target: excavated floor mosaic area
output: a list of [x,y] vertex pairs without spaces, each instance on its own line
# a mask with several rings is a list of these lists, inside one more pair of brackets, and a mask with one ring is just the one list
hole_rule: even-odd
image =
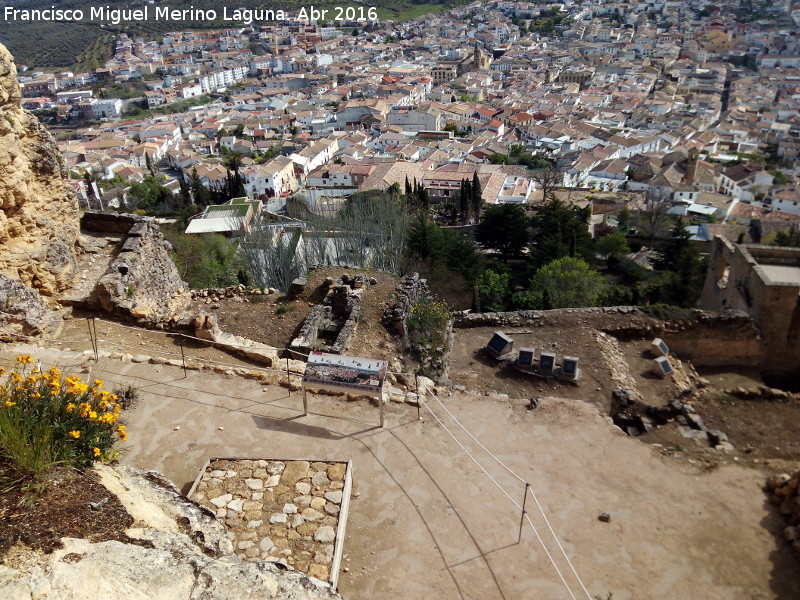
[[202,475],[191,499],[211,510],[233,535],[236,552],[243,560],[268,560],[280,562],[308,575],[325,581],[329,579],[343,494],[346,463],[260,460],[215,460],[210,463]]

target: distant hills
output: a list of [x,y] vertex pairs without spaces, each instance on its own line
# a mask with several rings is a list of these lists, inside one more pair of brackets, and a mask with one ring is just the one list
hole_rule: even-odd
[[[72,68],[76,70],[91,70],[103,65],[112,55],[116,36],[123,31],[131,35],[157,35],[181,29],[209,29],[231,26],[224,22],[160,22],[152,20],[144,23],[124,23],[117,26],[88,21],[90,7],[99,5],[126,9],[142,7],[144,3],[134,0],[19,0],[13,3],[13,8],[47,10],[52,6],[65,10],[83,9],[87,20],[80,22],[21,22],[5,21],[0,11],[0,41],[7,46],[18,64],[38,68]],[[349,2],[340,0],[321,0],[313,3],[315,7],[334,6],[377,6],[381,19],[408,19],[464,3],[468,0],[390,0]],[[228,3],[217,0],[172,0],[166,3],[176,9],[192,7],[203,10],[213,9],[221,13],[222,6],[227,5],[229,9],[242,8],[280,9],[293,13],[302,6],[311,4],[300,0],[232,0]]]

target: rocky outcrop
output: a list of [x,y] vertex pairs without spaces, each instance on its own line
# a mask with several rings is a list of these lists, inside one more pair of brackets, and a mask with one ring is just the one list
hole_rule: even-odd
[[21,96],[13,60],[6,48],[0,44],[0,271],[45,295],[54,296],[71,285],[76,275],[75,243],[79,234],[78,202],[66,182],[66,172],[54,141],[44,126],[32,115],[20,107]]
[[0,273],[0,340],[8,342],[21,342],[28,336],[33,337],[41,335],[53,329],[55,313],[49,310],[37,292]]
[[186,318],[186,312],[192,300],[187,285],[181,278],[171,258],[172,247],[164,238],[156,224],[150,221],[138,220],[130,228],[127,237],[105,275],[100,278],[94,289],[96,301],[104,311],[135,319],[141,324],[173,323]]
[[95,543],[82,539],[65,538],[61,549],[35,560],[29,560],[14,568],[0,565],[0,597],[17,600],[60,600],[74,598],[141,598],[171,600],[237,600],[250,598],[292,600],[341,600],[328,584],[273,562],[261,561],[242,562],[233,552],[233,543],[226,529],[210,512],[183,498],[172,485],[159,474],[121,466],[100,468],[101,483],[117,496],[134,519],[134,527],[126,531],[129,537],[143,541],[142,546],[114,541]]

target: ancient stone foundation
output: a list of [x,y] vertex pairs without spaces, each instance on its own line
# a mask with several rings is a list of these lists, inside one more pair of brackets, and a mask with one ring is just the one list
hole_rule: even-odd
[[329,289],[321,304],[314,306],[307,317],[297,337],[291,341],[290,350],[303,354],[316,351],[338,354],[345,352],[349,341],[356,328],[361,311],[361,296],[369,281],[365,275],[359,274],[352,277],[345,274],[338,278],[327,282]]

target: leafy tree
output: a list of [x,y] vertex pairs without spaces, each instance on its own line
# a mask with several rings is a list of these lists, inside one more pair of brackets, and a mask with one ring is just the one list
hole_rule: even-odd
[[478,277],[477,282],[476,310],[481,311],[498,312],[506,310],[508,301],[510,294],[510,278],[508,273],[497,273],[491,269],[487,269]]
[[510,160],[509,156],[507,154],[497,153],[493,153],[487,158],[491,164],[509,164]]
[[594,244],[588,231],[589,208],[581,209],[569,207],[557,199],[552,199],[540,207],[532,222],[536,232],[534,241],[530,247],[530,259],[533,267],[538,268],[556,259],[568,256],[577,256],[589,262],[594,261]]
[[777,246],[794,247],[800,247],[800,230],[797,225],[786,231],[777,231],[773,244]]
[[777,169],[773,169],[768,171],[773,177],[773,185],[780,186],[788,184],[790,180],[789,176],[784,172]]
[[565,256],[549,263],[538,270],[530,282],[530,287],[523,298],[535,308],[543,308],[546,304],[553,308],[582,307],[595,306],[605,287],[602,277],[583,260],[575,257]]
[[156,177],[156,171],[155,171],[153,163],[149,154],[150,153],[145,153],[145,158],[147,171],[149,172],[151,177]]
[[432,266],[439,264],[445,265],[449,270],[462,276],[469,282],[474,281],[482,269],[482,258],[474,242],[457,231],[450,229],[443,229],[425,219],[424,215],[420,215],[412,224],[408,232],[407,251],[409,259],[413,262],[424,262]]
[[194,289],[233,285],[239,282],[237,274],[241,267],[238,257],[236,243],[218,234],[207,234],[200,236],[165,230],[165,235],[173,247],[173,259],[181,277]]
[[671,305],[689,308],[696,306],[700,298],[702,290],[705,267],[700,258],[699,252],[690,240],[690,235],[681,221],[677,220],[665,245],[661,252],[661,259],[657,262],[657,266],[666,271],[661,276],[660,295],[660,301]]
[[620,211],[617,218],[620,230],[623,232],[627,232],[630,224],[631,212],[629,208],[626,203]]
[[197,172],[196,168],[193,168],[192,171],[190,183],[190,188],[194,198],[194,203],[200,207],[204,207],[212,204],[212,196],[210,190],[205,186],[203,184]]
[[598,253],[606,257],[616,256],[622,254],[626,254],[630,252],[625,236],[620,233],[612,233],[602,237],[597,241],[596,248]]
[[150,176],[145,178],[142,182],[138,182],[131,185],[128,191],[128,199],[130,204],[130,208],[152,212],[159,208],[163,209],[165,204],[171,199],[171,193],[166,190],[154,177]]
[[528,241],[528,220],[522,207],[517,204],[498,204],[490,207],[485,210],[476,229],[476,240],[486,248],[497,250],[503,259],[507,261],[509,257],[519,256]]

